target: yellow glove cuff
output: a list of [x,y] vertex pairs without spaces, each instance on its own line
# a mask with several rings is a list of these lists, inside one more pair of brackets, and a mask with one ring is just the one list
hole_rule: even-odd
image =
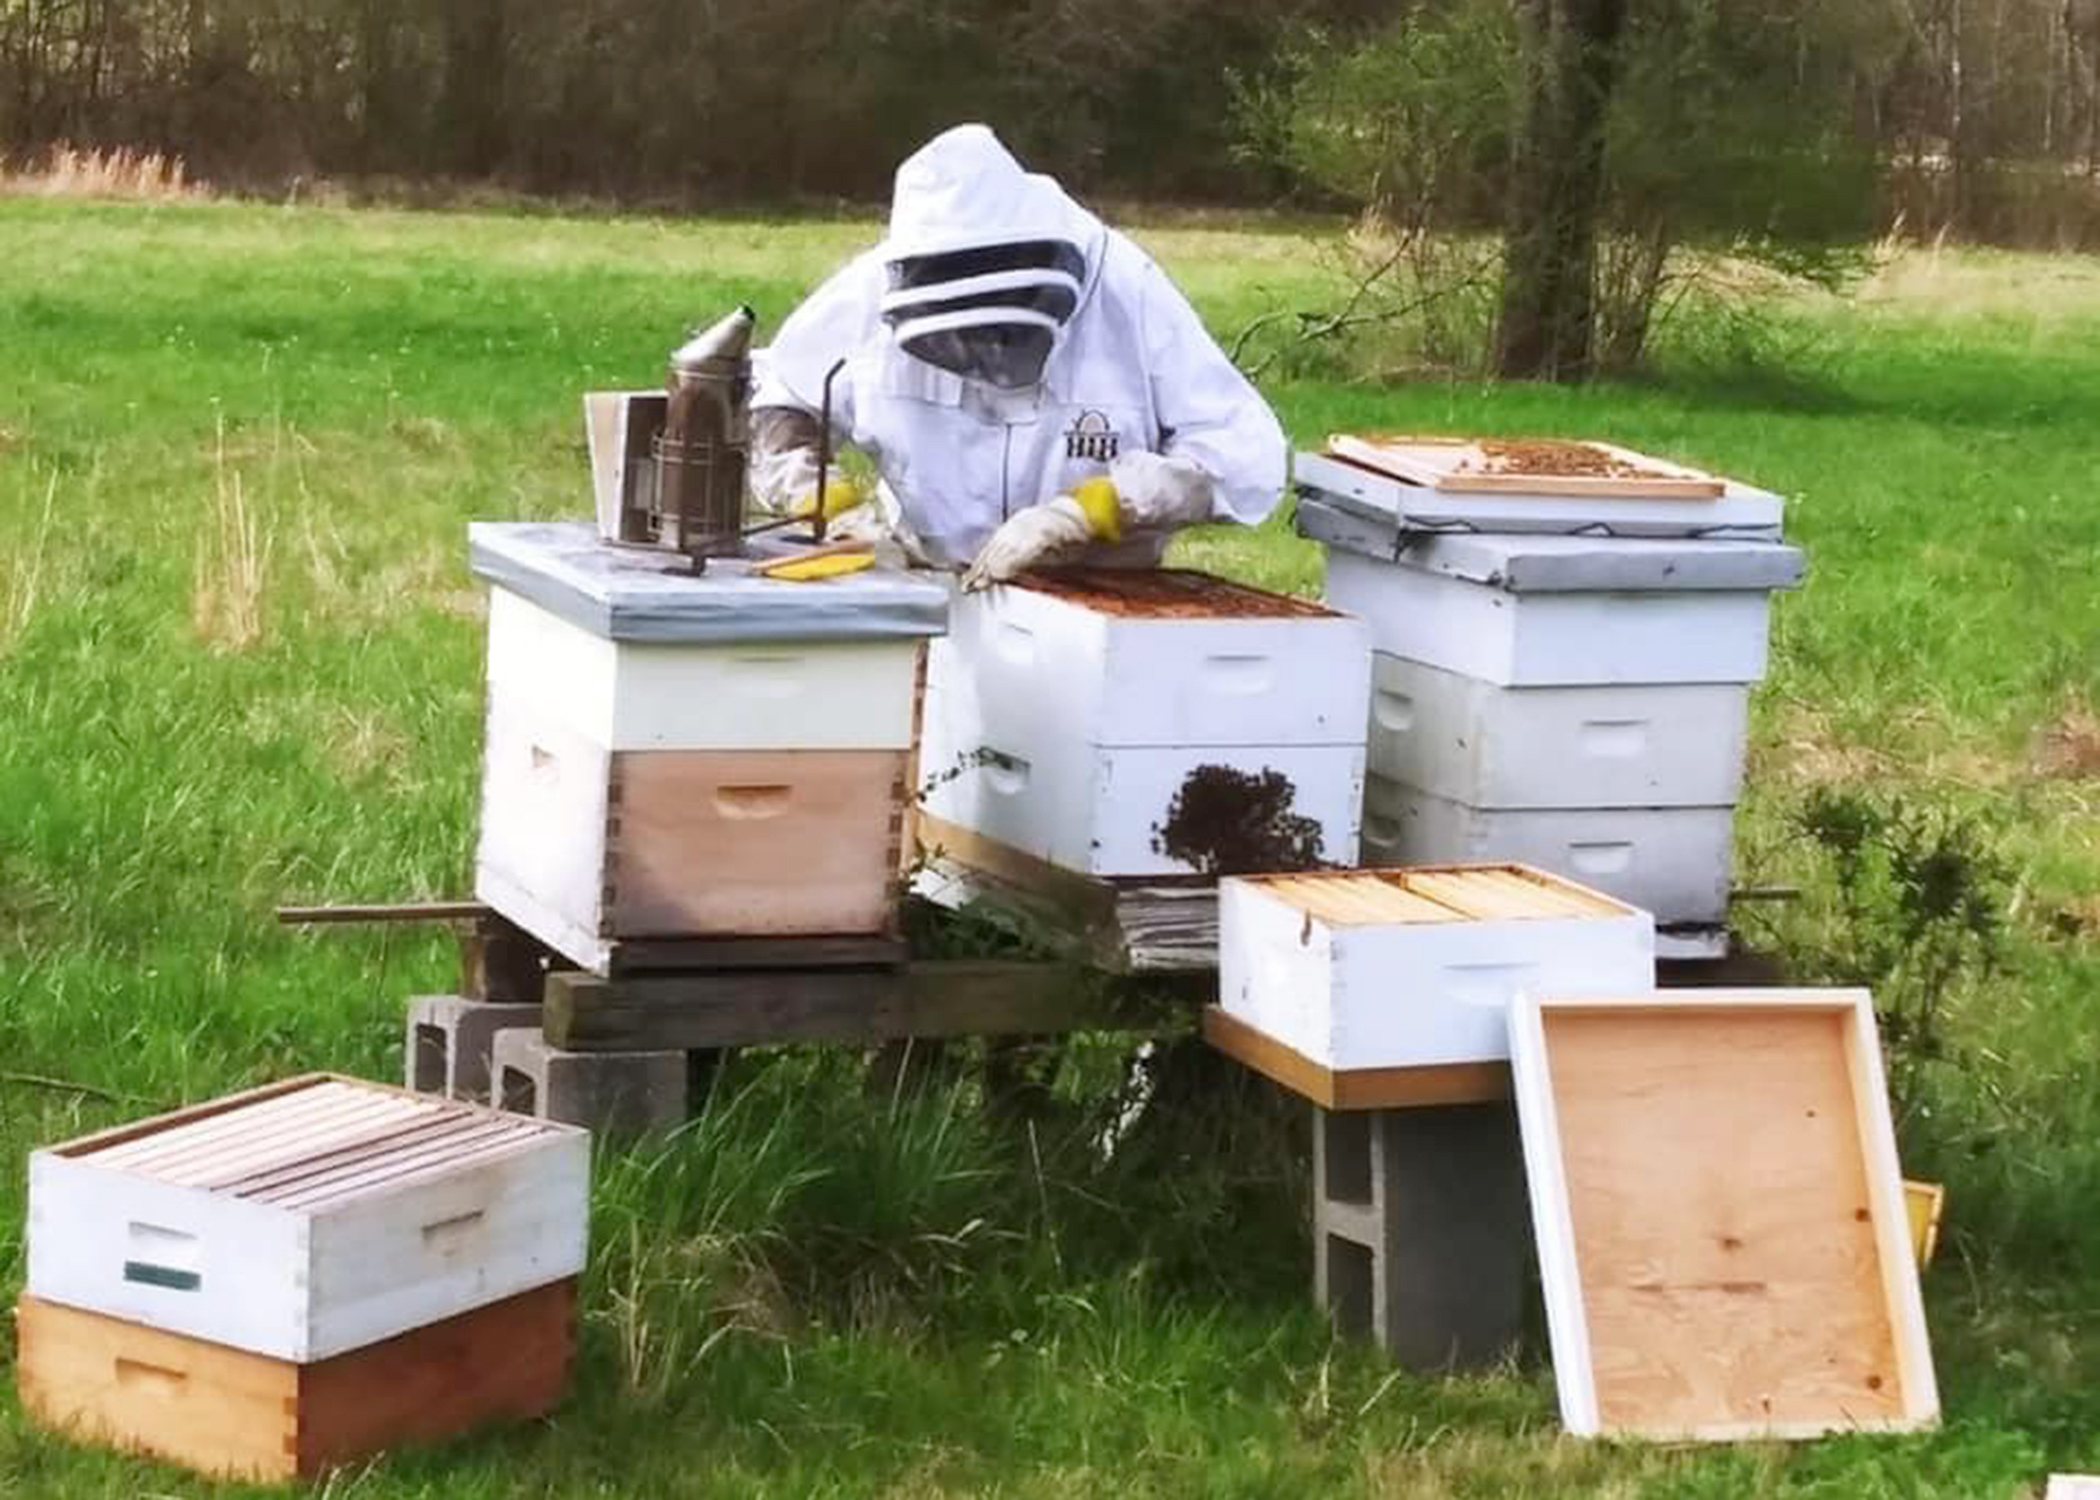
[[1081,482],[1072,492],[1072,497],[1086,517],[1089,528],[1096,539],[1118,543],[1122,538],[1122,516],[1120,499],[1112,481],[1106,477],[1097,477]]
[[[823,498],[823,515],[827,522],[866,502],[869,497],[867,490],[853,479],[842,476],[831,476],[826,479]],[[794,502],[790,514],[796,517],[809,517],[817,511],[817,497],[813,488]]]

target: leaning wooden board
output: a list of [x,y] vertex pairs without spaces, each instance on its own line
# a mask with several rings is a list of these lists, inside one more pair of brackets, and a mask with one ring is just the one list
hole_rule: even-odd
[[491,1422],[536,1418],[560,1403],[575,1351],[576,1280],[568,1278],[323,1361],[302,1365],[25,1296],[17,1310],[18,1382],[24,1408],[36,1422],[70,1436],[168,1460],[216,1477],[272,1481],[312,1475],[405,1444],[449,1439]]
[[1719,498],[1727,490],[1724,479],[1600,441],[1508,440],[1410,436],[1363,437],[1337,433],[1329,438],[1329,453],[1406,481],[1450,493],[1493,493],[1701,500]]
[[1937,1421],[1938,1399],[1870,997],[1864,991],[1746,990],[1617,999],[1520,997],[1510,1010],[1512,1060],[1562,1418],[1572,1433],[1701,1440],[1809,1437],[1831,1432],[1916,1430]]

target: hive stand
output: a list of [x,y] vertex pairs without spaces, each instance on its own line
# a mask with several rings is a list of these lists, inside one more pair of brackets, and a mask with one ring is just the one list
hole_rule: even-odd
[[832,1043],[879,1049],[885,1092],[911,1086],[949,1038],[1036,1038],[1084,1028],[1147,1029],[1159,1016],[1150,1006],[1167,981],[1146,981],[1140,994],[1068,962],[909,960],[901,940],[856,938],[738,939],[613,945],[609,975],[582,972],[500,916],[484,911],[462,935],[460,995],[417,998],[410,1003],[406,1042],[406,1082],[419,1091],[473,1099],[619,1135],[675,1126],[704,1100],[725,1054],[740,1047]]
[[1506,1101],[1337,1112],[1313,1105],[1315,1296],[1341,1335],[1374,1338],[1405,1366],[1424,1371],[1476,1368],[1494,1363],[1519,1344],[1530,1241],[1521,1153],[1514,1110]]
[[[1481,1101],[1376,1107],[1377,1091],[1334,1086],[1337,1107],[1311,1106],[1314,1130],[1313,1228],[1315,1297],[1342,1335],[1374,1338],[1401,1364],[1426,1372],[1476,1368],[1496,1362],[1523,1341],[1531,1300],[1532,1237],[1520,1139],[1506,1067],[1439,1080],[1446,1095],[1477,1087]],[[1661,988],[1703,988],[1743,983],[1746,973],[1766,982],[1783,972],[1774,959],[1745,954],[1734,961],[1665,963],[1657,971]],[[1220,1014],[1213,1010],[1204,1021],[1215,1046]]]

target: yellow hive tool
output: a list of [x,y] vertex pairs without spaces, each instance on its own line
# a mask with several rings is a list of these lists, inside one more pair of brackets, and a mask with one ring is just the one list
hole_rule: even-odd
[[816,581],[848,575],[873,566],[876,557],[865,542],[854,542],[821,549],[766,565],[757,570],[761,576],[782,581]]

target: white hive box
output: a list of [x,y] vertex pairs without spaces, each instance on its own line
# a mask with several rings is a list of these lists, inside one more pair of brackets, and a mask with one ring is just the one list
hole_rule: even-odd
[[1329,551],[1326,597],[1331,604],[1367,620],[1377,651],[1505,686],[1757,682],[1766,674],[1770,593],[1800,578],[1800,554],[1780,545],[1499,536],[1423,537],[1395,562],[1337,548]]
[[589,1135],[579,1129],[326,1075],[310,1075],[34,1152],[30,1160],[27,1293],[40,1300],[301,1364],[320,1361],[580,1273],[588,1229]]
[[476,895],[579,965],[605,972],[622,941],[700,941],[737,937],[880,936],[892,933],[906,849],[921,647],[946,626],[946,585],[884,568],[810,584],[762,579],[744,561],[720,560],[695,577],[671,554],[602,543],[589,525],[479,524],[469,529],[472,568],[491,584],[488,723]]
[[1379,652],[1375,658],[1368,758],[1368,772],[1445,800],[1500,810],[1523,809],[1732,806],[1741,792],[1747,734],[1748,686],[1731,683],[1510,688]]
[[1366,864],[1391,865],[1436,862],[1517,861],[1572,878],[1649,911],[1664,926],[1716,926],[1725,922],[1732,881],[1733,807],[1500,809],[1476,807],[1436,797],[1375,775],[1367,778],[1362,853]]
[[1647,913],[1537,870],[1511,866],[1375,870],[1225,879],[1220,892],[1220,1005],[1227,1015],[1320,1068],[1337,1072],[1462,1065],[1502,1060],[1508,1057],[1507,1007],[1520,990],[1577,995],[1646,992],[1655,984],[1653,923]]
[[1197,874],[1176,811],[1245,794],[1269,814],[1254,842],[1273,833],[1277,848],[1316,842],[1315,858],[1331,862],[1353,861],[1361,799],[1370,649],[1362,623],[1332,611],[1186,572],[1080,571],[956,598],[948,637],[929,650],[924,742],[919,766],[931,845],[952,829],[1084,874],[1106,877]]

